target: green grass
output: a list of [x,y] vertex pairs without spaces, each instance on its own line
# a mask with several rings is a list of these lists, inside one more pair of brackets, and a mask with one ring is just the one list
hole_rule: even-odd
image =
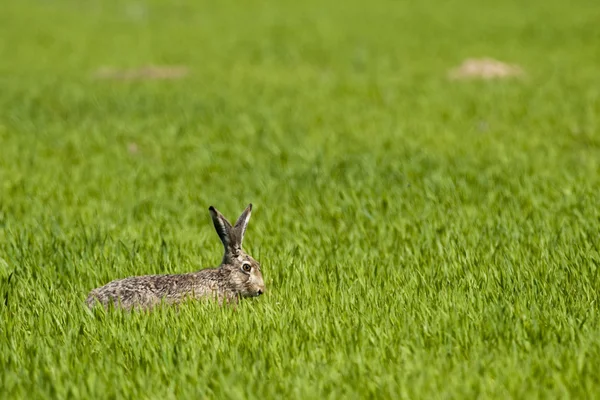
[[[230,1],[7,0],[0,11],[0,392],[3,398],[237,398],[589,398],[599,394],[598,361],[600,357],[600,74],[600,8],[595,0],[503,1],[487,7],[478,1]],[[262,263],[268,292],[260,298],[243,302],[237,310],[190,303],[179,309],[163,308],[151,313],[89,312],[82,303],[90,289],[128,275],[186,272],[218,264],[222,248],[208,215],[209,204],[234,219],[250,201],[255,205],[244,247]],[[488,56],[519,64],[528,72],[527,79],[489,82],[452,82],[445,73],[468,57]],[[93,79],[91,74],[101,66],[132,68],[151,63],[187,65],[191,74],[181,80],[125,82]]]

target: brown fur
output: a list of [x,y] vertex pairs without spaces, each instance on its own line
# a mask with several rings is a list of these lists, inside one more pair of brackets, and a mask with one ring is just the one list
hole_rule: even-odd
[[92,290],[87,297],[86,304],[92,309],[98,302],[106,308],[111,304],[126,309],[137,308],[148,309],[162,302],[169,304],[179,303],[188,298],[194,299],[209,298],[217,299],[220,304],[224,302],[236,304],[240,297],[254,297],[264,293],[265,287],[259,263],[242,250],[243,237],[251,214],[252,203],[245,210],[233,226],[213,206],[209,208],[214,225],[224,246],[224,255],[221,265],[216,268],[210,268],[190,273],[166,275],[151,275],[130,277],[113,281],[101,287]]

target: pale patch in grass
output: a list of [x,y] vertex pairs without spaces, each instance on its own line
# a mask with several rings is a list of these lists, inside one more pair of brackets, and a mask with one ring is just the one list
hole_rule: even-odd
[[189,69],[185,66],[168,66],[148,65],[143,67],[128,69],[122,69],[111,67],[102,67],[95,71],[93,75],[96,79],[119,80],[129,81],[134,80],[153,80],[176,79],[181,79],[188,75]]
[[482,79],[486,80],[495,79],[500,79],[514,77],[523,77],[525,74],[523,69],[519,66],[514,64],[510,64],[490,58],[485,58],[477,59],[471,58],[465,60],[461,65],[449,71],[448,76],[449,78],[454,80],[475,79]]
[[139,147],[136,142],[131,142],[127,144],[127,149],[130,154],[137,154],[139,151]]

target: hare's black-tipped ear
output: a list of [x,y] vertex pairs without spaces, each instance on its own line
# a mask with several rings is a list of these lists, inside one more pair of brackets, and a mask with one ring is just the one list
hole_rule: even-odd
[[210,206],[209,209],[214,226],[224,246],[226,251],[230,248],[231,242],[231,236],[232,227],[228,220],[218,211],[212,206]]
[[236,222],[234,227],[235,235],[237,241],[237,245],[241,248],[241,247],[246,229],[251,216],[252,204],[249,204],[240,216]]

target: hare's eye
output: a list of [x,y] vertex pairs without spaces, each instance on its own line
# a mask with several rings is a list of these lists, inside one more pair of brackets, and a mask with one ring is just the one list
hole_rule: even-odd
[[242,267],[245,272],[250,272],[252,267],[251,266],[249,263],[244,263]]

